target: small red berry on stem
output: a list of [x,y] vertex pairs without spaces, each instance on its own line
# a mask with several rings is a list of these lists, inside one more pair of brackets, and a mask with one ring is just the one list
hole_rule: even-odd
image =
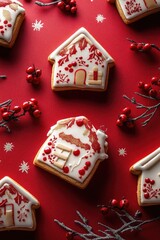
[[31,66],[30,66],[26,69],[27,77],[26,75],[26,80],[28,83],[32,83],[34,85],[39,85],[41,81],[40,82],[40,77],[42,73],[42,70],[37,68],[37,70],[34,65]]

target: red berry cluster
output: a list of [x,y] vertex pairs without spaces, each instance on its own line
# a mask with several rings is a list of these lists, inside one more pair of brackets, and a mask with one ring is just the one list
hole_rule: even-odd
[[153,98],[158,99],[158,98],[160,94],[160,78],[156,77],[158,76],[153,76],[151,79],[150,83],[145,83],[142,81],[141,80],[138,84],[138,87],[147,95]]
[[134,51],[144,52],[148,52],[149,51],[153,48],[159,51],[160,51],[160,48],[154,44],[148,43],[141,43],[140,41],[140,43],[130,39],[126,39],[131,42],[130,45],[130,49]]
[[42,73],[41,69],[38,69],[37,67],[37,70],[33,64],[32,66],[30,66],[26,69],[26,73],[27,73],[26,79],[28,83],[32,83],[34,85],[39,85],[40,83],[41,78],[40,80],[40,78]]
[[77,12],[76,0],[62,0],[58,2],[57,5],[59,8],[60,9],[63,11],[74,14]]
[[5,127],[9,132],[10,130],[8,126],[7,123],[13,120],[17,120],[21,117],[23,116],[28,112],[31,116],[35,118],[39,118],[41,114],[41,111],[39,110],[38,101],[34,98],[32,98],[28,101],[23,102],[22,106],[16,105],[12,107],[11,108],[11,104],[12,100],[9,100],[1,104],[0,105],[0,112],[2,119],[1,121],[0,119],[0,127]]
[[134,122],[131,116],[131,109],[129,107],[125,107],[122,111],[122,112],[119,116],[117,120],[116,125],[120,127],[125,126],[129,128],[133,128],[135,126],[134,123]]
[[113,199],[111,200],[109,205],[107,206],[103,205],[102,207],[101,205],[100,211],[102,214],[102,215],[106,216],[111,209],[116,208],[120,209],[124,209],[128,207],[129,203],[128,199],[124,198],[122,198],[119,202],[117,199]]
[[66,233],[66,239],[69,240],[73,240],[74,238],[74,233],[69,231],[69,232]]

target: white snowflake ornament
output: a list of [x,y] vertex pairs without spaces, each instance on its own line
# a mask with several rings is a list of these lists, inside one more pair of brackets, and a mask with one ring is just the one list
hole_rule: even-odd
[[13,150],[14,146],[13,143],[6,142],[4,145],[4,150],[5,152],[9,152]]
[[24,161],[20,164],[19,168],[19,172],[20,171],[23,173],[27,173],[28,175],[29,168],[30,168],[28,164],[29,163]]
[[37,21],[39,20],[35,20],[35,21],[36,22],[32,23],[32,27],[34,31],[40,31],[41,29],[42,27],[43,29],[44,22],[43,24],[41,20]]

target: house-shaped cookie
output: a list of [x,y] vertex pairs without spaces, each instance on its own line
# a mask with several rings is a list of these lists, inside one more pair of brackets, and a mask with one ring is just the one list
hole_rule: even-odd
[[82,27],[64,42],[55,50],[49,55],[48,59],[53,65],[52,69],[51,86],[52,90],[71,90],[76,89],[98,91],[105,91],[107,87],[108,81],[109,69],[114,65],[114,61],[112,57],[106,51],[94,38],[86,29]]
[[123,20],[126,24],[129,24],[138,20],[144,17],[154,13],[160,11],[160,0],[115,0],[115,1],[117,8],[118,11]]
[[94,174],[100,162],[108,157],[107,154],[108,145],[107,140],[107,136],[104,132],[100,130],[96,130],[92,124],[87,118],[83,116],[78,116],[60,120],[53,126],[51,128],[47,135],[48,137],[38,152],[34,160],[34,164],[55,175],[78,187],[82,189],[86,187],[90,181]]
[[20,2],[16,0],[0,0],[0,46],[7,47],[11,48],[14,44],[20,29],[22,23],[25,17],[25,10]]
[[0,180],[0,231],[9,230],[35,230],[36,226],[35,213],[35,208],[39,208],[39,203],[37,199],[34,197],[26,190],[16,182],[9,177],[8,178],[7,176]]
[[160,203],[160,147],[154,151],[136,163],[132,166],[131,165],[130,171],[134,174],[138,175],[138,187],[137,191],[138,201],[139,205],[144,206],[155,205],[159,205]]

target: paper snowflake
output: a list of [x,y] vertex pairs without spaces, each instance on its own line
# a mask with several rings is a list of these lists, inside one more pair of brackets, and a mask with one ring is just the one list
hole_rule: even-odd
[[119,156],[123,156],[123,158],[126,154],[127,155],[126,149],[124,148],[119,148],[119,150],[118,148]]
[[32,27],[34,31],[40,31],[41,29],[42,28],[43,28],[44,23],[42,23],[41,19],[40,21],[36,20],[34,21],[36,22],[32,23]]
[[106,19],[102,14],[98,14],[96,17],[96,21],[99,23],[104,23],[102,22]]
[[28,173],[29,167],[28,162],[23,161],[20,165],[19,167],[19,171],[21,171],[22,173],[26,172],[24,173]]
[[4,150],[5,152],[9,152],[13,150],[14,146],[12,143],[6,142],[4,145]]

